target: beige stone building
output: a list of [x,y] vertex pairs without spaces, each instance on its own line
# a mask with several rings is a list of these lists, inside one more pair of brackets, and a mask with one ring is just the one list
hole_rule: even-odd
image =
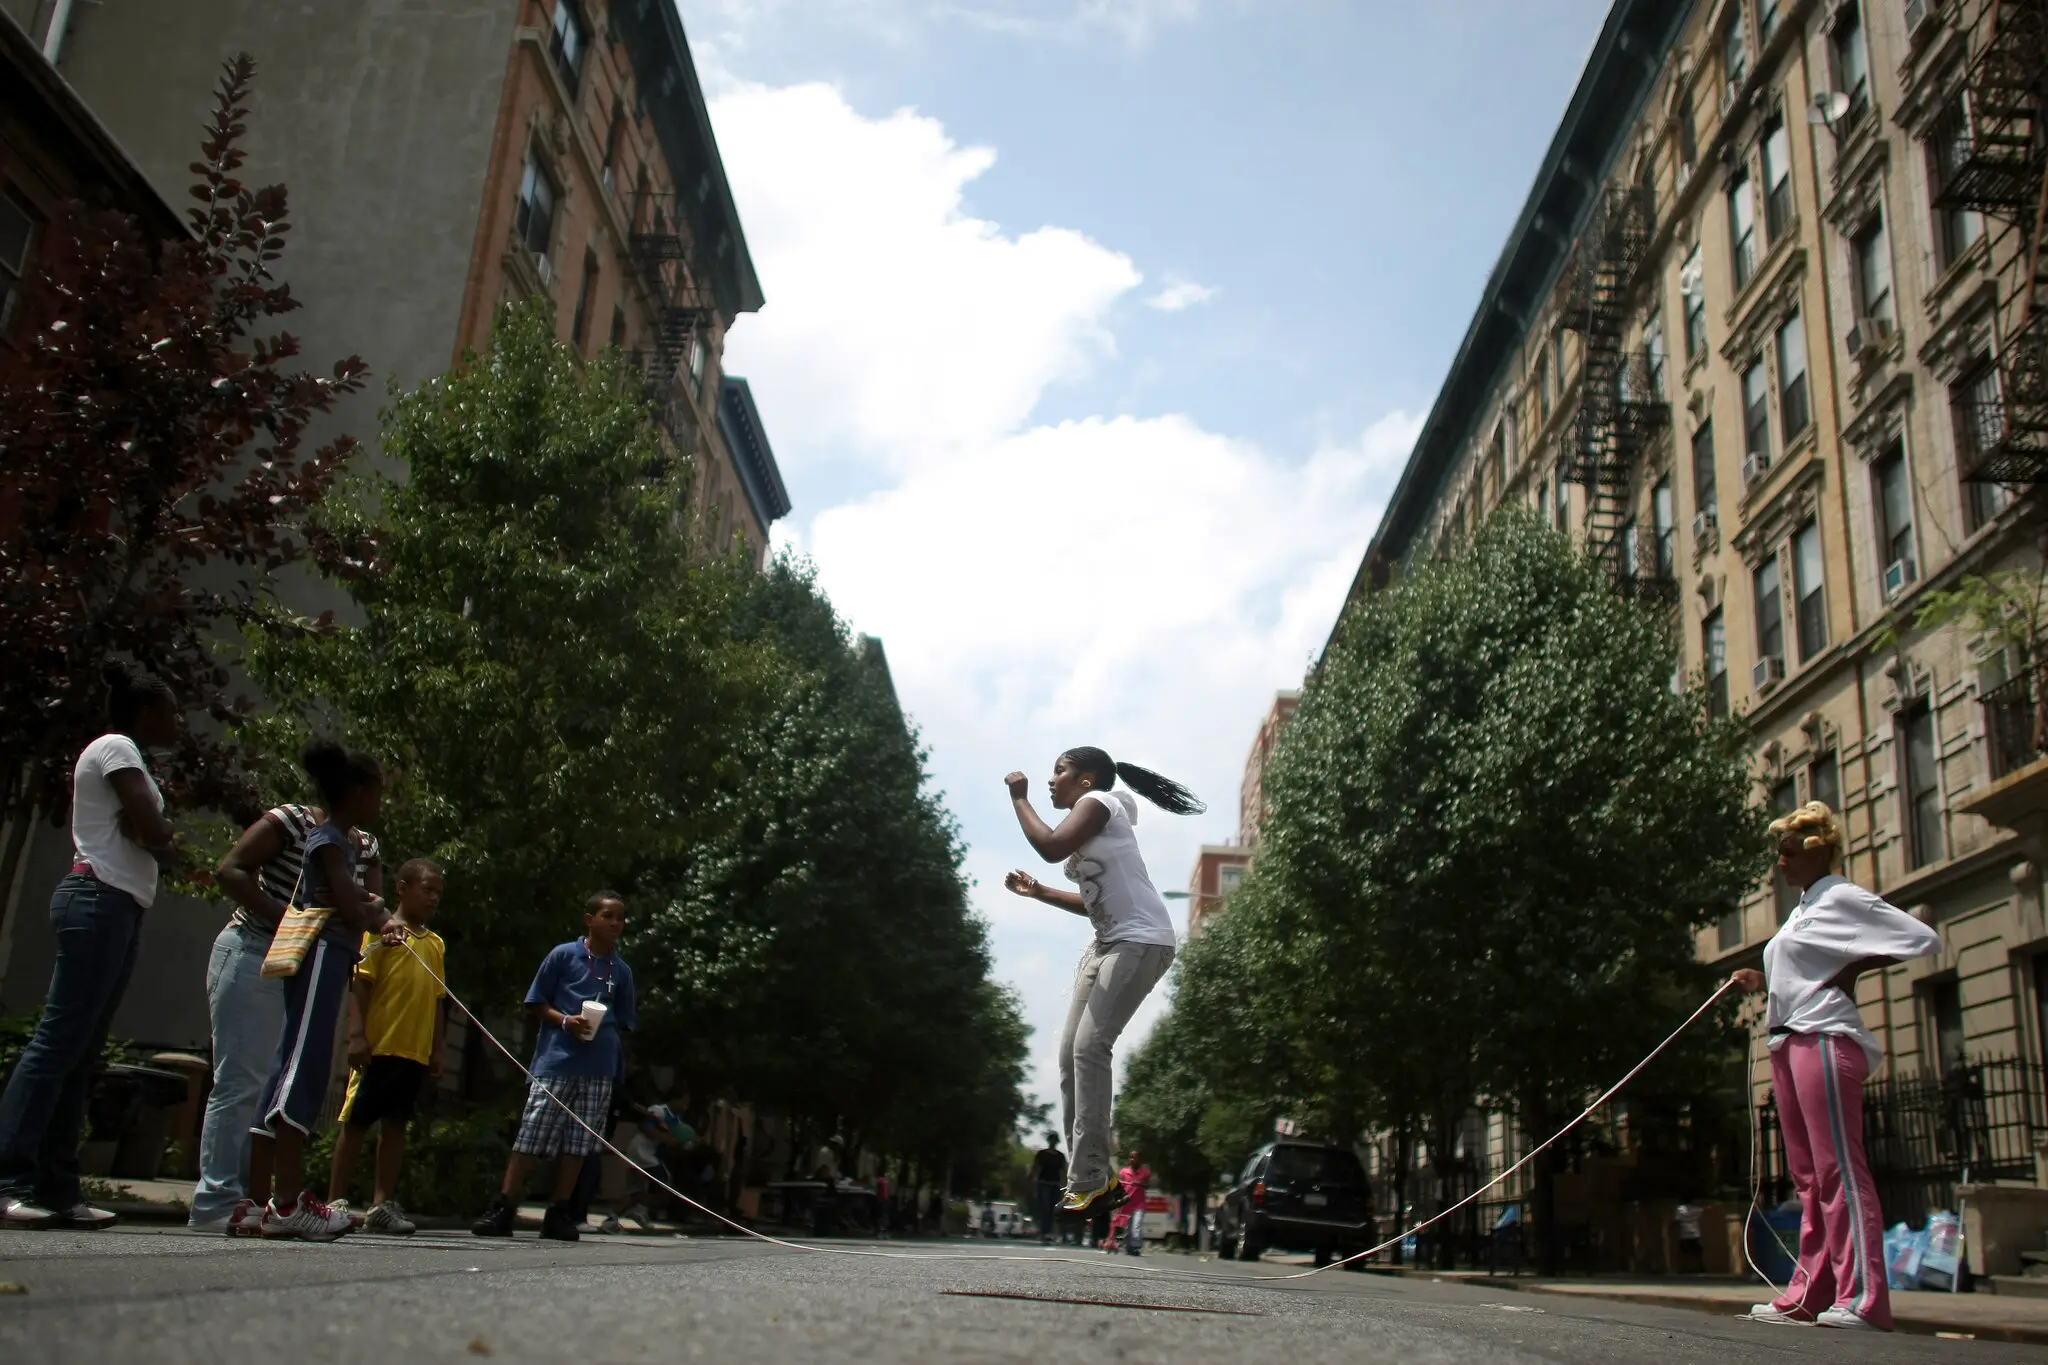
[[[1353,588],[1369,592],[1419,557],[1454,553],[1493,507],[1523,503],[1609,561],[1620,590],[1667,606],[1688,676],[1703,684],[1713,710],[1741,712],[1754,730],[1757,797],[1774,810],[1817,797],[1845,815],[1849,875],[1940,928],[1941,955],[1862,978],[1861,1005],[1890,1052],[1886,1076],[1898,1092],[1947,1080],[1981,1103],[1983,1145],[1972,1148],[1976,1174],[2033,1179],[2032,1137],[2045,1123],[2039,1065],[2048,1055],[2048,925],[2043,925],[2041,859],[2021,836],[2048,777],[2034,744],[2030,683],[2015,651],[1992,648],[1972,625],[1917,629],[1926,596],[1973,575],[2038,568],[2040,532],[2031,486],[2048,475],[2042,329],[2033,325],[2030,246],[2044,201],[2039,94],[2048,71],[2048,7],[2037,0],[1617,0]],[[1730,967],[1754,962],[1791,902],[1784,886],[1762,883],[1699,938],[1701,958]]]

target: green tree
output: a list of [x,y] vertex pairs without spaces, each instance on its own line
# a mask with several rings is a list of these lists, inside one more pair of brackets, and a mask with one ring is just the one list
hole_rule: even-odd
[[338,728],[388,766],[383,835],[395,854],[434,856],[449,868],[445,922],[462,937],[449,962],[457,984],[479,1008],[515,1006],[541,953],[578,929],[583,898],[604,884],[634,895],[648,871],[682,856],[696,835],[733,726],[768,673],[759,651],[733,644],[729,630],[743,575],[724,564],[694,564],[681,528],[690,470],[665,454],[637,394],[607,359],[584,367],[556,338],[551,310],[532,301],[506,308],[488,352],[396,399],[384,417],[383,450],[407,470],[403,481],[365,474],[325,510],[336,536],[379,543],[378,561],[342,583],[362,619],[358,627],[276,616],[252,648],[252,671],[280,709],[255,727],[273,758],[273,781],[288,786],[297,739],[310,728]]
[[[1598,567],[1529,515],[1497,515],[1459,558],[1418,567],[1398,587],[1355,602],[1313,675],[1267,782],[1272,807],[1255,870],[1219,926],[1187,955],[1182,992],[1205,1011],[1213,1050],[1240,1063],[1280,1048],[1272,1069],[1289,1099],[1321,1114],[1348,1138],[1359,1120],[1427,1142],[1443,1165],[1459,1118],[1476,1099],[1515,1111],[1525,1132],[1540,1139],[1662,1038],[1705,985],[1692,935],[1744,892],[1762,868],[1763,842],[1736,725],[1709,721],[1699,692],[1673,689],[1678,659],[1669,617],[1618,598]],[[1547,1262],[1554,1262],[1553,1152],[1537,1163],[1535,1214]],[[1304,1034],[1275,1045],[1260,1036],[1278,1023]]]

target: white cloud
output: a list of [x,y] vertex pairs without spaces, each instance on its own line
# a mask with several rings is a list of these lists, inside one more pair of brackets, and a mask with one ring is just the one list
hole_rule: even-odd
[[1179,312],[1213,299],[1218,292],[1216,288],[1191,281],[1169,276],[1160,290],[1145,299],[1147,306],[1162,312]]
[[[1001,873],[1028,858],[1000,782],[1013,767],[1041,777],[1062,748],[1087,743],[1177,776],[1207,797],[1212,813],[1191,821],[1144,811],[1139,833],[1157,883],[1183,886],[1199,844],[1233,837],[1243,756],[1275,688],[1295,686],[1325,637],[1420,420],[1394,412],[1349,443],[1290,458],[1205,429],[1185,415],[1107,415],[1034,426],[1030,416],[1048,386],[1114,358],[1106,314],[1140,279],[1130,259],[1070,228],[1044,227],[1013,236],[962,213],[961,190],[993,162],[990,150],[958,147],[935,119],[907,112],[866,118],[826,85],[782,89],[736,86],[713,105],[718,134],[771,305],[734,328],[726,363],[750,379],[802,513],[808,473],[863,488],[781,538],[812,553],[827,591],[856,627],[884,638],[900,695],[932,747],[934,775],[967,832],[978,907],[990,918],[1000,974],[1021,989],[1034,1028],[1034,1086],[1048,1099],[1057,1093],[1052,1057],[1085,924],[1002,892]],[[1129,1036],[1150,1026],[1155,1000]]]
[[915,42],[936,30],[956,25],[1038,40],[1085,43],[1109,33],[1134,49],[1143,47],[1165,28],[1195,20],[1202,8],[1202,0],[684,0],[681,6],[700,60],[705,48],[722,57],[742,52],[770,28],[794,24],[852,30],[897,46]]

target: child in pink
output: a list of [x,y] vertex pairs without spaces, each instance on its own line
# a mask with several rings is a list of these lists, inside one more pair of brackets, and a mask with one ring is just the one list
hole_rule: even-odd
[[1833,872],[1841,846],[1840,826],[1825,803],[1812,802],[1772,823],[1781,873],[1803,892],[1798,906],[1764,950],[1764,972],[1744,968],[1733,979],[1747,990],[1768,987],[1766,1023],[1780,1123],[1802,1216],[1798,1267],[1783,1295],[1751,1309],[1753,1320],[1857,1330],[1892,1330],[1883,1246],[1882,1216],[1863,1145],[1862,1086],[1884,1055],[1854,1002],[1855,980],[1862,972],[1938,951],[1941,942],[1936,931]]

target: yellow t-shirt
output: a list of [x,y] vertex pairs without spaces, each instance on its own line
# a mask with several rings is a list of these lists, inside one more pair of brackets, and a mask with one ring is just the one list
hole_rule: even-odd
[[415,934],[410,945],[433,971],[431,975],[407,948],[386,946],[375,935],[365,934],[362,959],[356,969],[356,979],[372,983],[365,1030],[373,1055],[398,1056],[431,1066],[436,1017],[444,991],[434,976],[445,977],[444,941],[430,930]]

